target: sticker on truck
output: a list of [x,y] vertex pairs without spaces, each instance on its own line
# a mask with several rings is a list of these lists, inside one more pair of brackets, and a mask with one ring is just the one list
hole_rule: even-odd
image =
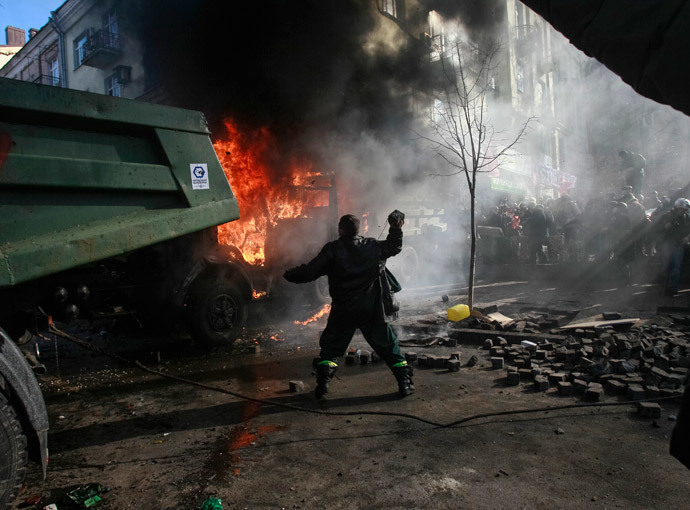
[[209,184],[207,164],[205,163],[196,163],[194,164],[190,164],[191,179],[192,185],[192,190],[209,189]]

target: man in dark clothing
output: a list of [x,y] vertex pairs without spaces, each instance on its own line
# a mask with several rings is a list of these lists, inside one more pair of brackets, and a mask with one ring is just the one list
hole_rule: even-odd
[[621,160],[621,165],[618,171],[628,171],[626,178],[626,184],[632,188],[632,192],[634,195],[638,195],[642,194],[642,190],[644,183],[646,160],[642,155],[626,151],[620,151],[619,156]]
[[686,248],[690,239],[690,218],[687,213],[690,209],[690,201],[685,198],[679,198],[675,202],[672,210],[665,214],[660,221],[667,264],[666,294],[673,296],[677,294],[681,276],[681,271]]
[[525,231],[528,241],[528,260],[530,264],[534,264],[536,256],[536,262],[546,264],[548,260],[546,255],[542,247],[547,244],[548,240],[549,221],[543,206],[535,204],[535,201],[531,201],[527,207],[528,214],[526,216],[524,225]]
[[367,342],[392,370],[398,382],[399,394],[405,397],[414,391],[412,367],[408,365],[398,346],[397,337],[388,323],[383,303],[380,277],[386,278],[382,271],[387,258],[397,255],[402,249],[402,228],[404,221],[402,214],[396,211],[388,217],[390,228],[385,242],[359,236],[359,219],[352,215],[344,215],[339,222],[339,239],[326,244],[318,255],[308,263],[288,270],[284,274],[284,279],[294,283],[306,283],[327,274],[332,303],[327,325],[320,338],[320,356],[316,363],[317,379],[316,398],[322,398],[328,391],[329,383],[336,372],[338,359],[344,355],[356,329],[360,329]]

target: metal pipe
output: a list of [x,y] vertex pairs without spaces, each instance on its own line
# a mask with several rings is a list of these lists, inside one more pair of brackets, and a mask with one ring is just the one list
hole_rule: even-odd
[[24,352],[25,358],[36,375],[44,375],[47,371],[47,370],[44,364],[40,363],[34,355],[30,353]]
[[58,35],[58,49],[60,57],[61,79],[62,85],[64,88],[68,88],[68,80],[65,45],[65,34],[60,25],[58,20],[57,11],[51,11],[51,16],[49,21]]

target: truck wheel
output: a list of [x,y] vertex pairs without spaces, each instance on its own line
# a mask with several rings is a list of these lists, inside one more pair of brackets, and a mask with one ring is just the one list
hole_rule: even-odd
[[320,304],[325,304],[331,302],[331,297],[329,291],[328,280],[328,276],[323,276],[311,283],[310,289],[310,293],[312,298],[315,303]]
[[195,291],[190,313],[190,332],[195,340],[207,345],[232,347],[240,332],[245,321],[247,313],[247,308],[239,290],[233,284],[223,281],[214,281],[203,284],[199,289]]
[[0,508],[5,508],[16,496],[24,478],[27,461],[27,440],[22,431],[21,426],[14,411],[2,394],[0,394]]

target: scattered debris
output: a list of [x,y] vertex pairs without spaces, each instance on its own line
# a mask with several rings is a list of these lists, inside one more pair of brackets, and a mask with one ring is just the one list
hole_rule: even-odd
[[289,391],[295,393],[303,392],[305,387],[305,386],[303,381],[295,380],[291,380],[293,381],[289,381]]
[[100,494],[106,490],[104,487],[97,483],[92,483],[79,487],[69,492],[67,495],[69,499],[80,507],[84,508],[88,508],[98,504],[101,500]]
[[200,507],[200,510],[223,510],[222,501],[220,498],[210,497],[204,501]]
[[561,435],[565,434],[565,431],[561,428],[560,427],[556,429],[555,432],[557,435]]
[[570,335],[547,335],[540,332],[540,327],[546,327],[547,321],[540,321],[534,316],[524,315],[506,328],[515,330],[499,332],[487,331],[468,333],[463,329],[461,334],[471,334],[477,339],[481,338],[484,349],[488,351],[493,368],[506,369],[506,384],[513,385],[532,380],[536,391],[545,391],[555,386],[563,396],[579,394],[587,401],[600,402],[606,393],[634,400],[682,395],[682,389],[687,382],[690,371],[690,340],[685,336],[690,330],[690,316],[672,316],[656,322],[668,324],[662,327],[652,324],[638,323],[638,319],[582,322],[563,327]]

